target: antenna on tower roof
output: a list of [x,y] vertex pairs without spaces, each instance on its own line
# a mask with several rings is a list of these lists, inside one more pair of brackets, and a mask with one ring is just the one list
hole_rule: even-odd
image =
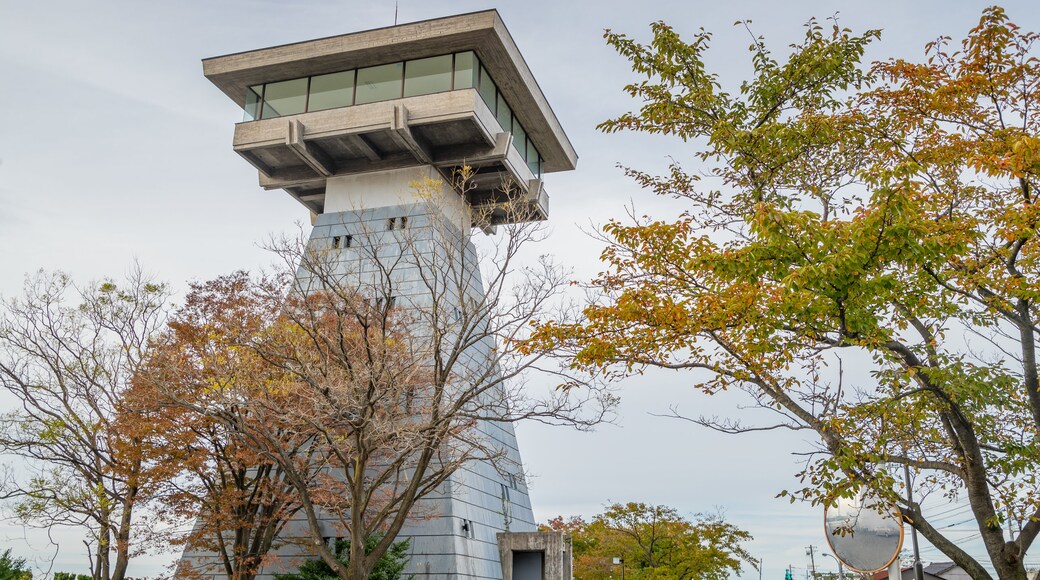
[[396,26],[398,23],[398,2],[395,2],[395,10],[394,25]]

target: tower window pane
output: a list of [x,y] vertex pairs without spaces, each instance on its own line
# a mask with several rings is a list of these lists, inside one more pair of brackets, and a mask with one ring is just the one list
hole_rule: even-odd
[[453,89],[457,90],[477,87],[477,68],[478,64],[474,53],[470,51],[455,54],[454,69],[454,80]]
[[244,117],[244,121],[251,121],[255,120],[259,117],[260,109],[260,102],[262,97],[263,85],[256,85],[247,88],[245,100]]
[[539,176],[539,154],[535,148],[529,136],[528,135],[527,146],[527,154],[526,158],[530,169],[536,176]]
[[521,125],[514,117],[512,125],[513,139],[513,144],[516,149],[523,159],[527,160],[526,151],[526,140],[527,142],[526,133]]
[[352,70],[344,72],[315,76],[311,78],[310,94],[308,111],[316,111],[353,105],[354,75],[356,73]]
[[307,78],[286,81],[266,84],[262,117],[266,119],[301,113],[306,110],[307,90]]
[[494,115],[496,108],[496,101],[497,89],[484,67],[480,66],[479,93]]
[[361,104],[400,98],[401,94],[404,64],[399,62],[391,64],[359,69],[357,73],[357,87],[355,103]]
[[415,96],[447,91],[451,90],[452,74],[452,55],[441,56],[408,61],[405,64],[404,97]]
[[512,116],[509,108],[500,94],[497,97],[497,118],[501,127],[505,131],[510,131],[512,127]]

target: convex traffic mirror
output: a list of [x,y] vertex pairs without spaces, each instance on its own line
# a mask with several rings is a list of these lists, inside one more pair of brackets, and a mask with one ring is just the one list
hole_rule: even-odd
[[897,558],[903,543],[903,529],[901,515],[897,508],[881,500],[872,492],[862,490],[855,498],[839,498],[834,506],[827,506],[825,510],[825,530],[827,539],[834,554],[848,567],[856,571],[868,573],[885,569]]

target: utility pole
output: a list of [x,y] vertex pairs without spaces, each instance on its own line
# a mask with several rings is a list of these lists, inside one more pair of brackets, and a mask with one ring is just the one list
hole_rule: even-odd
[[806,554],[810,556],[811,564],[811,578],[816,579],[816,573],[814,557],[814,546],[810,545],[807,549]]
[[[916,528],[911,525],[911,533],[914,558],[913,566],[914,570],[915,580],[923,580],[923,572],[919,549],[917,533]],[[907,494],[908,505],[913,506],[912,491],[909,468],[908,464],[904,464],[904,476]]]

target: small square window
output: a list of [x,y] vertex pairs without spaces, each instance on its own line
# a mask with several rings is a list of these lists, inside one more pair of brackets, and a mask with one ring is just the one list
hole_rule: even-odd
[[387,223],[387,230],[394,230],[396,227],[396,217],[389,217]]
[[342,237],[340,236],[334,236],[332,239],[332,248],[334,249],[338,249],[341,247]]
[[403,215],[400,219],[400,229],[406,229],[408,226],[408,217]]
[[346,235],[344,240],[344,247],[347,248],[351,248],[352,246],[352,235]]

